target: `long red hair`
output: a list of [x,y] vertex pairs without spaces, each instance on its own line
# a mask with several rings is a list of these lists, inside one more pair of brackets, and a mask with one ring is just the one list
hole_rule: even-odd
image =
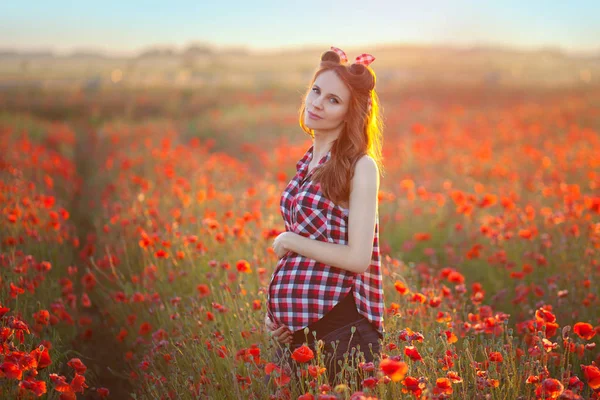
[[[326,51],[321,56],[320,64],[311,81],[306,94],[310,91],[317,77],[326,70],[333,70],[348,87],[351,93],[351,98],[343,129],[331,147],[331,158],[314,172],[312,180],[320,183],[323,194],[334,203],[349,202],[350,186],[354,173],[354,168],[357,161],[366,154],[373,158],[377,164],[381,175],[383,175],[382,152],[382,140],[383,124],[380,112],[379,100],[375,90],[376,76],[371,67],[360,64],[341,64],[339,55],[333,51]],[[303,100],[299,112],[300,127],[314,139],[314,132],[304,124],[305,103]],[[369,96],[371,100],[371,109],[367,109]]]

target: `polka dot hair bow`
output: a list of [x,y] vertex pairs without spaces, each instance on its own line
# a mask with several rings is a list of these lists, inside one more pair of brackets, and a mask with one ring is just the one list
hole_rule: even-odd
[[[367,66],[371,64],[376,58],[370,54],[364,53],[356,57],[355,62],[357,64],[361,64]],[[345,52],[337,47],[331,46],[331,50],[337,53],[340,57],[341,63],[348,63],[348,58]],[[372,103],[371,96],[369,96],[367,106],[367,108],[370,112]]]

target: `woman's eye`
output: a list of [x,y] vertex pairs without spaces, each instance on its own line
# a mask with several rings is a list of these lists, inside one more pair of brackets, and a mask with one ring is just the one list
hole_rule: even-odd
[[[336,104],[340,102],[337,99],[332,97],[331,100],[334,100],[335,105]],[[313,88],[311,89],[315,92],[317,92],[320,90],[317,88]]]

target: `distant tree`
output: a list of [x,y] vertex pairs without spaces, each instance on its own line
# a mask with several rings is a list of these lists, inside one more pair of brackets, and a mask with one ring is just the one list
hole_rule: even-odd
[[145,58],[166,57],[175,56],[176,52],[173,48],[167,47],[153,47],[142,51],[136,58]]
[[76,50],[71,53],[67,56],[65,58],[75,59],[76,58],[84,58],[103,59],[107,58],[105,54],[103,54],[100,52],[92,50],[87,50],[81,49],[83,50]]
[[223,55],[230,55],[245,56],[249,55],[249,51],[247,48],[243,47],[233,47],[231,48],[226,48],[219,50],[219,53]]
[[214,51],[209,45],[203,44],[190,44],[183,52],[182,50],[181,56],[186,57],[192,57],[210,55],[214,53]]

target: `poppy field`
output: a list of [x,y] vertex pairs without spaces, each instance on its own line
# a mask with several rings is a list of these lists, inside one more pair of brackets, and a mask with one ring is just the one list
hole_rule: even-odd
[[[1,95],[11,111],[0,112],[0,398],[265,399],[600,399],[600,86],[514,87],[458,86],[379,90],[384,117],[384,167],[379,196],[380,238],[386,309],[382,353],[373,363],[346,363],[343,383],[330,387],[321,355],[303,346],[292,354],[301,375],[293,377],[271,359],[276,344],[268,340],[264,325],[267,286],[277,259],[270,245],[284,228],[279,208],[280,195],[312,140],[298,127],[299,92],[276,88],[219,92],[174,90],[121,93],[73,91]],[[110,110],[123,110],[123,114],[107,116]]]

